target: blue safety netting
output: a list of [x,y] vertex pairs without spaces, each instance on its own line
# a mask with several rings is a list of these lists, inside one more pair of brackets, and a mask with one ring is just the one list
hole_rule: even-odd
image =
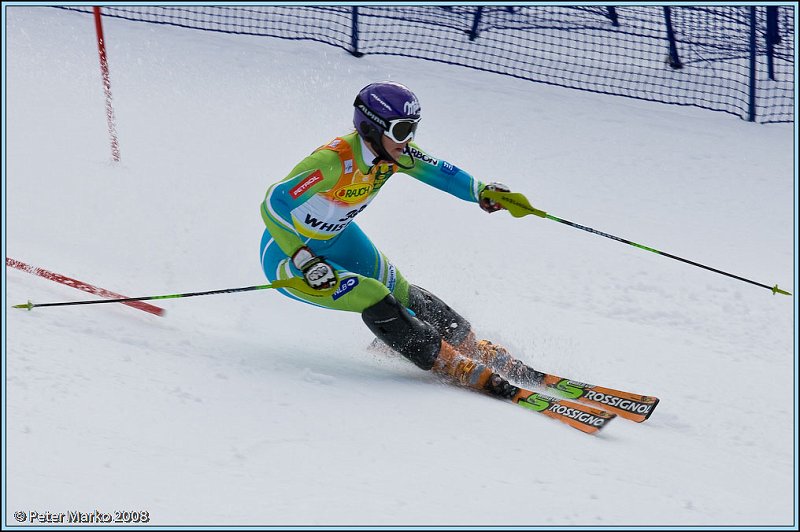
[[[762,122],[794,122],[794,9],[792,5],[754,6],[446,6],[188,6],[121,6],[102,7],[103,16],[222,32],[316,41],[341,48],[355,55],[378,54],[411,57],[457,65],[570,88],[679,105],[687,105],[730,113],[745,119]],[[90,6],[60,6],[66,9],[91,12]]]

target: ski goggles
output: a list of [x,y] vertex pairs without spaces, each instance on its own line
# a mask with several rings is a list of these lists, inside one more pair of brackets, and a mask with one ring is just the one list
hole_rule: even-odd
[[412,119],[403,118],[388,121],[388,128],[383,132],[387,137],[393,141],[400,144],[404,143],[413,139],[419,122],[420,118]]
[[354,102],[354,106],[358,109],[370,120],[384,130],[384,135],[396,143],[403,143],[413,139],[420,118],[399,118],[387,121],[373,112],[358,95]]

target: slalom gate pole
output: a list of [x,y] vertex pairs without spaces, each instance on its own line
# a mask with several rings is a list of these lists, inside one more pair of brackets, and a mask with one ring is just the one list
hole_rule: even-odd
[[120,162],[120,151],[116,128],[116,123],[113,105],[113,99],[111,91],[110,76],[102,23],[102,15],[100,7],[96,6],[93,9],[96,30],[101,73],[105,97],[107,124],[111,145],[112,157],[115,162]]
[[[67,286],[109,299],[116,298],[126,298],[127,296],[98,287],[77,279],[27,264],[6,256],[6,266],[38,276],[58,283]],[[124,305],[159,316],[163,316],[165,312],[163,308],[150,304],[138,301],[123,302]]]
[[323,297],[333,294],[339,287],[335,287],[323,290],[316,290],[307,285],[304,280],[298,277],[294,277],[284,280],[276,280],[270,284],[199,292],[149,296],[113,299],[78,301],[36,304],[29,301],[25,304],[13,305],[13,308],[32,310],[33,308],[44,307],[66,306],[111,303],[124,303],[134,301],[140,301],[164,299],[183,298],[198,296],[251,291],[269,289],[290,288],[312,296]]
[[506,209],[515,217],[522,217],[528,215],[533,215],[559,222],[566,225],[592,233],[676,260],[736,279],[770,290],[775,294],[793,295],[788,292],[779,288],[777,284],[770,286],[686,259],[606,233],[551,215],[542,210],[534,208],[523,194],[519,193],[485,190],[482,196],[499,204]]

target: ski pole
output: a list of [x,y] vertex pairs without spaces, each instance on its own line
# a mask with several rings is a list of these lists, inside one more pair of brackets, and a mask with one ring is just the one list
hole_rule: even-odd
[[181,298],[206,295],[252,291],[257,290],[270,289],[291,288],[309,295],[320,297],[330,296],[339,288],[337,287],[321,290],[317,290],[312,288],[302,279],[298,277],[294,277],[284,280],[276,280],[270,284],[199,292],[138,297],[113,299],[78,301],[36,304],[29,301],[25,304],[13,305],[13,308],[17,308],[31,310],[38,307],[45,307],[116,303],[163,299]]
[[736,279],[771,290],[774,295],[778,293],[788,295],[792,294],[779,288],[776,283],[773,287],[743,277],[732,274],[646,246],[566,220],[551,215],[542,210],[534,208],[522,193],[485,190],[482,196],[498,203],[509,211],[511,215],[518,218],[528,215],[532,215],[556,221],[569,226],[602,236],[648,251],[695,266]]

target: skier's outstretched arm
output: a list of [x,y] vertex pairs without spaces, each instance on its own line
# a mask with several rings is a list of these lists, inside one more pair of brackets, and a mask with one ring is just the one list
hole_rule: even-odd
[[474,178],[471,174],[449,162],[435,157],[422,150],[419,146],[412,142],[407,147],[407,155],[413,159],[414,163],[412,167],[403,171],[416,179],[466,201],[478,203],[481,208],[490,213],[503,209],[500,205],[482,196],[485,190],[493,190],[510,191],[507,186],[498,182],[484,183]]

